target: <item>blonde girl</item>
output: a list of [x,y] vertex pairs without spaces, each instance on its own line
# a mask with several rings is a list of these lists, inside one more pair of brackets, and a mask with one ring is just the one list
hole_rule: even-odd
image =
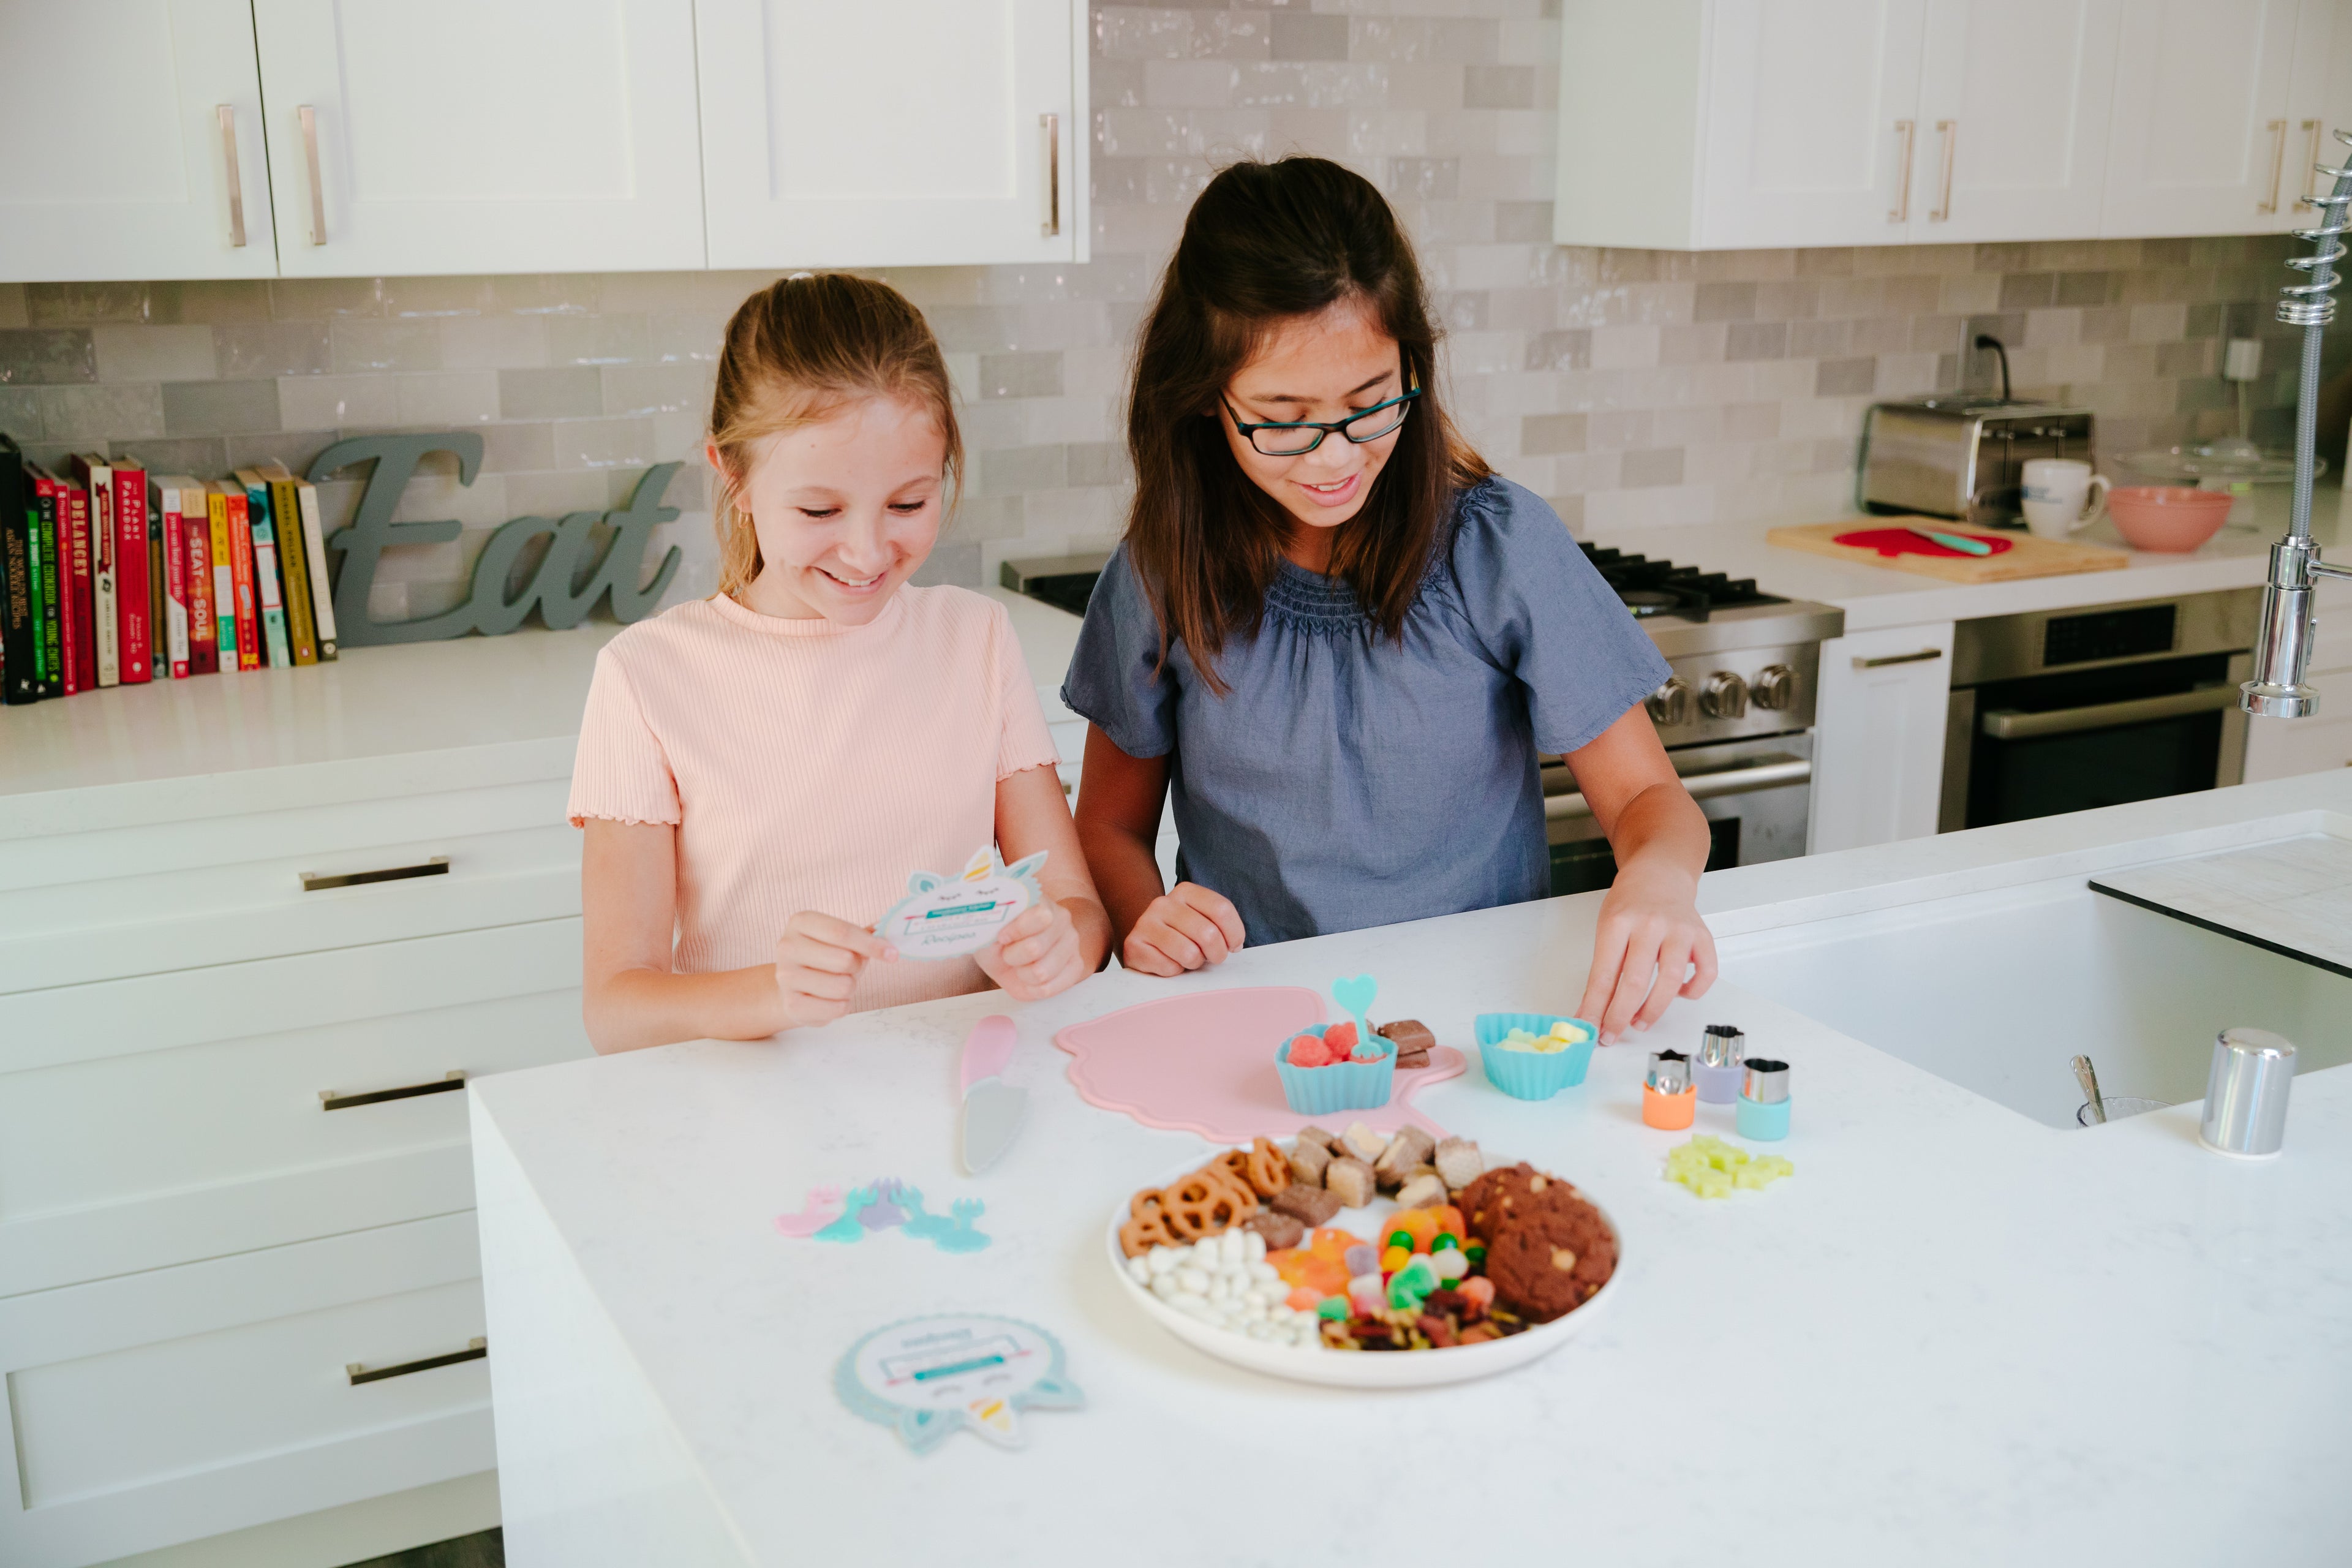
[[[578,746],[569,816],[583,830],[584,1022],[597,1050],[610,1052],[702,1037],[755,1038],[832,1021],[845,1013],[1000,986],[1017,1001],[1055,994],[1102,963],[1108,922],[1085,868],[1031,679],[1002,605],[965,588],[908,585],[934,545],[961,471],[961,443],[942,356],[919,312],[884,283],[829,273],[784,279],[746,300],[727,324],[705,452],[717,475],[720,591],[624,630],[599,654]],[[870,929],[919,869],[952,873],[990,842],[1007,862],[1044,850],[1043,899],[975,958],[907,961]]]

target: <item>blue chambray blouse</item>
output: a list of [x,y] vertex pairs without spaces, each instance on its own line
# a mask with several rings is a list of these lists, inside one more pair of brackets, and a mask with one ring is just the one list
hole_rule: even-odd
[[1541,498],[1495,477],[1462,491],[1397,641],[1382,637],[1347,584],[1282,563],[1255,635],[1230,637],[1216,661],[1230,692],[1215,696],[1178,642],[1160,674],[1157,618],[1123,547],[1110,560],[1092,597],[1062,695],[1129,756],[1167,757],[1181,878],[1217,890],[1235,903],[1252,946],[1543,898],[1550,882],[1538,771],[1540,756],[1580,749],[1668,677],[1666,662]]

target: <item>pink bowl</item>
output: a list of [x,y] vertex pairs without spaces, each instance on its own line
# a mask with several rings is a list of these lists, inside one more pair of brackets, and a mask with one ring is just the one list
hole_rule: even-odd
[[2106,502],[2118,533],[2136,549],[2153,552],[2185,552],[2195,551],[2217,532],[2229,516],[2234,500],[2229,493],[2180,487],[2141,486],[2114,489]]

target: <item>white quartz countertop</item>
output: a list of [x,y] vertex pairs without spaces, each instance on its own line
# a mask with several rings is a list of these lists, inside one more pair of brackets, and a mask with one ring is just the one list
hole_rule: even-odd
[[[1754,580],[1766,592],[1843,607],[1847,633],[2257,586],[2265,580],[2268,547],[2285,532],[2292,487],[2269,485],[2255,487],[2252,522],[2231,524],[2197,551],[2184,554],[2133,551],[2126,568],[1969,585],[1889,568],[1859,564],[1767,543],[1765,524],[1719,524],[1591,535],[1591,542]],[[2340,521],[2344,491],[2325,484],[2315,494],[2314,533],[2325,550],[2352,536]],[[2126,549],[2110,519],[2105,519],[2074,537],[2082,542]],[[1857,527],[1872,521],[1855,515]]]
[[[637,1506],[708,1519],[724,1562],[1256,1563],[1575,1560],[1615,1563],[2340,1563],[2352,1535],[2352,1493],[2327,1470],[2352,1400],[2352,1070],[2298,1079],[2284,1157],[2240,1163],[2199,1148],[2193,1104],[2090,1131],[2058,1132],[1729,984],[1671,1010],[1647,1038],[1598,1052],[1586,1086],[1538,1105],[1504,1099],[1472,1068],[1416,1102],[1444,1126],[1577,1181],[1619,1221],[1625,1274],[1604,1316],[1548,1359],[1476,1384],[1375,1395],[1318,1389],[1244,1373],[1192,1350],[1141,1317],[1111,1278],[1101,1238],[1110,1208],[1206,1146],[1084,1104],[1065,1079],[1054,1030],[1136,1002],[1204,988],[1378,976],[1377,1016],[1417,1016],[1461,1044],[1475,1011],[1572,1007],[1584,980],[1598,894],[1249,950],[1213,973],[1171,982],[1111,972],[1035,1007],[982,995],[868,1015],[774,1043],[702,1042],[477,1080],[477,1142],[544,1215],[551,1254],[486,1259],[496,1337],[501,1301],[561,1274],[596,1304],[583,1354],[625,1378],[652,1454],[673,1453],[686,1481],[580,1498],[571,1528],[625,1533]],[[2352,831],[2352,773],[2303,777],[1708,876],[1702,901],[1721,931],[1748,930],[2311,830]],[[1057,1333],[1088,1408],[1033,1415],[1029,1449],[1010,1455],[961,1435],[923,1458],[834,1401],[833,1363],[865,1331],[903,1316],[961,1309],[1013,1314]],[[1687,1135],[1649,1130],[1637,1116],[1643,1055],[1728,1020],[1794,1067],[1793,1178],[1709,1203],[1660,1180],[1662,1156]],[[779,1239],[769,1226],[814,1183],[904,1177],[931,1202],[982,1197],[990,1250],[952,1258],[892,1235],[842,1248]],[[1008,1076],[1031,1090],[1029,1123],[1003,1165],[976,1181],[953,1171],[956,1046],[989,1011],[1012,1012],[1021,1040]],[[500,1442],[576,1429],[582,1493],[594,1467],[587,1404],[512,1410],[500,1394]],[[566,1530],[565,1510],[509,1495],[508,1552],[523,1568]],[[1728,1118],[1704,1107],[1698,1130],[1729,1133]]]

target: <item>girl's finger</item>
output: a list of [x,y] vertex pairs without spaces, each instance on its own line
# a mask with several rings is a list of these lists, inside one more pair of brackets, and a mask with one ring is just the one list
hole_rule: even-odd
[[1604,1036],[1622,1033],[1630,1025],[1633,1016],[1650,991],[1656,970],[1654,939],[1643,937],[1628,941],[1617,982],[1611,995],[1601,1026]]
[[1659,970],[1647,999],[1635,1016],[1634,1024],[1637,1028],[1646,1029],[1655,1025],[1681,989],[1679,983],[1687,972],[1690,961],[1685,938],[1678,934],[1669,938],[1661,951]]
[[1154,925],[1150,937],[1152,945],[1179,966],[1180,972],[1198,969],[1204,963],[1205,958],[1200,948],[1186,932],[1163,919]]
[[823,1000],[846,1002],[854,991],[856,981],[853,975],[808,969],[793,973],[786,983],[792,992]]
[[1718,973],[1718,962],[1711,933],[1701,924],[1693,944],[1692,952],[1695,972],[1681,989],[1681,994],[1691,999],[1702,996],[1710,989]]
[[1222,963],[1230,953],[1223,929],[1219,923],[1189,905],[1171,900],[1162,914],[1170,927],[1189,940],[1206,963]]
[[788,937],[782,945],[783,960],[794,968],[841,974],[855,974],[862,968],[867,959],[862,952],[804,937]]
[[1130,971],[1162,977],[1172,977],[1182,973],[1180,965],[1152,944],[1139,931],[1130,935],[1122,948],[1121,962],[1123,967]]
[[1627,932],[1622,920],[1605,920],[1596,934],[1595,951],[1586,989],[1575,1016],[1595,1022],[1601,1027],[1603,1043],[1614,1043],[1614,1035],[1602,1019],[1601,1013],[1617,984],[1627,944]]
[[814,910],[804,910],[793,916],[788,925],[788,932],[832,947],[845,949],[869,958],[888,959],[897,957],[897,951],[891,943],[866,928]]
[[1192,883],[1179,883],[1175,897],[1188,907],[1204,916],[1214,924],[1227,953],[1239,950],[1246,944],[1246,932],[1234,905],[1222,894]]

